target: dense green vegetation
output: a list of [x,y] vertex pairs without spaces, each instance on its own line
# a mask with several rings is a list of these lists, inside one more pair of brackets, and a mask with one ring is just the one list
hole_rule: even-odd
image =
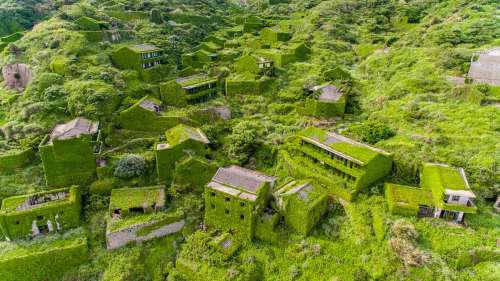
[[[367,0],[293,0],[271,5],[265,0],[231,1],[134,0],[28,1],[0,1],[0,36],[27,30],[23,38],[8,45],[0,54],[0,64],[27,63],[34,72],[34,79],[23,94],[0,88],[0,155],[35,149],[56,124],[81,116],[100,121],[104,137],[107,166],[98,168],[97,180],[84,189],[84,227],[60,239],[57,235],[45,241],[47,246],[87,235],[90,260],[68,269],[64,276],[49,277],[55,280],[185,280],[182,269],[176,268],[179,259],[199,262],[201,275],[208,280],[500,280],[500,261],[497,244],[500,233],[500,216],[492,211],[492,200],[500,193],[500,114],[498,106],[487,105],[484,101],[500,99],[500,87],[472,84],[456,85],[447,81],[447,76],[464,76],[468,71],[471,55],[477,51],[500,45],[499,3],[494,0]],[[335,201],[331,210],[306,239],[283,226],[282,237],[276,245],[260,241],[243,243],[234,256],[227,258],[208,246],[210,234],[200,230],[204,205],[202,195],[184,192],[185,187],[173,185],[169,190],[168,208],[184,211],[188,226],[181,233],[112,251],[105,251],[105,233],[110,189],[157,185],[153,145],[165,138],[161,133],[126,130],[113,122],[119,114],[147,95],[158,97],[160,83],[191,73],[192,69],[182,69],[181,56],[192,51],[206,36],[218,34],[234,26],[239,17],[252,14],[268,19],[287,19],[294,30],[293,40],[304,42],[312,51],[306,59],[279,67],[276,76],[261,89],[252,86],[237,95],[219,97],[206,103],[179,108],[167,107],[167,114],[202,119],[200,113],[206,106],[225,105],[232,109],[232,120],[200,123],[211,142],[209,157],[219,166],[235,164],[281,176],[288,176],[277,168],[278,149],[295,133],[310,125],[338,131],[394,153],[395,171],[386,181],[413,185],[421,161],[441,162],[464,168],[477,198],[478,213],[466,217],[467,228],[432,218],[410,218],[390,215],[387,211],[381,182],[366,190],[353,202],[343,205]],[[117,69],[110,60],[111,51],[120,45],[151,43],[164,50],[168,67],[157,77],[142,77],[137,71]],[[349,95],[344,119],[318,119],[300,114],[300,109],[307,97],[303,86],[327,82],[333,83]],[[49,189],[45,184],[40,157],[31,155],[14,169],[0,169],[0,198]],[[97,40],[74,21],[86,16],[109,23],[123,38],[116,42]],[[247,34],[238,40],[250,50],[259,37]],[[0,242],[0,255],[17,251],[7,242]],[[217,73],[228,71],[228,64],[205,71]]]

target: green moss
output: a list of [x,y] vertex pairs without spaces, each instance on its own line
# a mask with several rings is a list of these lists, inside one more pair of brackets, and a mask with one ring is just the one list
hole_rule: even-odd
[[[81,199],[80,190],[75,186],[70,188],[60,189],[34,194],[11,197],[4,199],[2,205],[0,212],[0,227],[5,237],[12,239],[24,238],[32,235],[32,229],[33,221],[36,221],[39,228],[46,225],[50,219],[55,231],[57,223],[62,230],[67,230],[76,227],[80,225]],[[27,202],[28,198],[38,198],[52,194],[57,194],[59,193],[67,193],[67,197],[63,199],[39,204],[37,207],[22,210],[18,210],[19,207]]]
[[120,209],[123,216],[127,215],[129,209],[139,207],[144,208],[146,212],[154,206],[161,208],[165,206],[165,195],[164,186],[152,186],[154,187],[132,188],[128,188],[112,189],[111,194],[109,208],[110,213],[117,209]]
[[20,168],[24,167],[30,163],[35,157],[35,153],[32,148],[28,148],[23,150],[19,150],[9,151],[0,155],[0,171],[11,171]]
[[83,263],[87,262],[88,256],[87,240],[82,229],[62,235],[55,234],[43,239],[37,239],[31,242],[16,243],[8,242],[0,242],[0,273],[3,279],[7,281],[25,281],[28,275],[30,280],[39,281],[50,279],[55,280],[69,270]]
[[70,67],[71,63],[70,59],[64,56],[57,56],[52,59],[52,60],[50,64],[50,69],[55,73],[64,76],[70,75],[71,71]]

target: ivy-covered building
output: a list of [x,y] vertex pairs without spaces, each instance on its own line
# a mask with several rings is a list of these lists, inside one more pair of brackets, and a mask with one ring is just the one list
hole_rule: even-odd
[[210,142],[201,129],[191,127],[186,125],[180,124],[166,131],[165,135],[166,137],[166,142],[157,143],[155,146],[156,166],[159,182],[171,182],[176,163],[185,157],[194,155],[204,157],[206,154],[207,146]]
[[238,20],[237,19],[237,23],[241,23],[243,26],[243,33],[252,33],[259,32],[260,30],[268,25],[267,21],[258,16],[254,15],[250,15],[245,17]]
[[133,241],[146,241],[157,237],[161,237],[167,235],[180,231],[184,226],[185,222],[182,214],[178,212],[168,213],[164,212],[166,205],[165,186],[152,186],[154,187],[128,188],[113,189],[111,193],[109,207],[109,215],[107,224],[106,237],[107,247],[109,250],[121,247]]
[[233,65],[235,72],[240,73],[244,73],[249,72],[255,75],[259,75],[274,76],[274,61],[258,56],[251,55],[247,55],[241,57],[235,61],[234,65]]
[[181,123],[186,124],[191,124],[193,121],[184,116],[168,114],[168,115],[163,112],[162,102],[155,98],[149,96],[145,96],[130,107],[120,112],[116,118],[114,124],[119,127],[124,129],[138,131],[156,132],[160,133]]
[[314,185],[311,181],[305,180],[298,181],[296,180],[292,180],[277,188],[273,194],[276,201],[277,208],[283,217],[285,222],[301,235],[307,236],[313,227],[315,226],[327,209],[328,205],[328,192],[318,185]]
[[191,67],[195,69],[200,69],[209,64],[215,62],[219,59],[219,56],[217,52],[212,52],[207,50],[207,49],[202,48],[193,52],[181,55],[181,59],[183,67]]
[[133,69],[140,72],[154,67],[158,65],[164,64],[164,52],[159,48],[153,45],[149,44],[138,44],[140,45],[126,46],[122,47],[112,52],[111,57],[113,63],[120,68],[125,69]]
[[93,178],[96,171],[96,155],[100,153],[101,147],[99,123],[91,121],[82,117],[78,117],[67,123],[58,125],[54,129],[51,134],[46,136],[42,141],[39,147],[39,150],[43,165],[47,186],[52,187],[63,187],[75,184],[86,184]]
[[268,77],[264,76],[260,77],[257,75],[250,72],[243,73],[233,73],[225,79],[225,92],[227,96],[236,95],[259,95],[263,93],[266,88],[272,80]]
[[282,42],[286,42],[290,40],[292,37],[292,33],[287,30],[285,30],[280,26],[276,26],[272,27],[264,28],[261,31],[261,39],[264,41],[272,43]]
[[2,206],[0,210],[0,227],[3,234],[6,239],[10,240],[30,237],[57,231],[64,231],[79,226],[80,222],[81,204],[81,195],[78,187],[73,187],[53,190],[44,192],[5,198],[2,202]]
[[380,180],[392,171],[392,155],[384,150],[358,142],[339,134],[311,127],[303,131],[287,143],[286,148],[280,152],[280,159],[283,167],[289,171],[291,175],[301,178],[311,178],[326,187],[331,194],[338,196],[350,202],[355,195],[363,189],[370,186]]
[[345,94],[339,89],[333,85],[328,84],[326,85],[318,85],[306,90],[310,92],[311,98],[306,99],[304,110],[305,114],[314,116],[319,117],[328,117],[343,116],[345,111],[346,103],[347,99]]
[[226,168],[219,168],[212,180],[205,188],[205,223],[208,227],[227,231],[231,231],[243,238],[250,240],[254,237],[256,221],[264,212],[270,192],[274,185],[276,178],[264,174],[259,172],[236,166],[231,166]]
[[24,167],[30,163],[35,157],[35,152],[32,147],[24,148],[18,147],[20,148],[13,148],[6,151],[0,150],[0,172],[11,171],[15,170],[15,169]]
[[160,83],[160,96],[163,103],[167,105],[180,106],[184,106],[188,104],[194,104],[207,101],[217,96],[220,91],[220,83],[218,78],[206,75],[207,74],[197,74],[191,76],[180,78],[164,83]]
[[283,67],[290,63],[306,60],[310,54],[311,50],[305,43],[301,42],[296,42],[285,45],[281,45],[278,49],[263,49],[258,51],[259,55],[270,60],[272,60],[277,67]]
[[388,183],[385,184],[385,194],[389,209],[393,214],[406,215],[435,217],[454,221],[458,223],[462,222],[466,213],[476,213],[477,209],[473,202],[475,196],[470,187],[463,168],[455,168],[444,164],[424,163],[421,168],[419,177],[420,183],[420,187],[407,186]]
[[74,21],[74,22],[78,27],[80,30],[89,31],[96,31],[108,29],[110,27],[109,23],[102,21],[97,20],[89,17],[83,16]]

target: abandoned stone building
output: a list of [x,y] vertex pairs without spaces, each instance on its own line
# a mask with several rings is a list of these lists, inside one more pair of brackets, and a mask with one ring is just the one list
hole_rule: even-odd
[[52,133],[44,138],[40,144],[39,149],[43,165],[47,186],[56,187],[62,187],[74,184],[84,184],[93,178],[96,171],[96,157],[100,152],[102,143],[100,137],[99,123],[91,121],[82,117],[78,117],[67,123],[58,125],[53,129]]
[[306,114],[318,117],[331,117],[340,116],[340,117],[344,115],[347,99],[345,94],[341,90],[335,86],[330,84],[324,85],[319,85],[306,89],[312,97],[306,100],[304,110]]
[[81,204],[81,195],[78,187],[71,187],[38,193],[5,198],[2,202],[2,207],[0,210],[0,228],[4,236],[9,240],[24,238],[48,233],[58,231],[64,231],[79,226],[80,222]]
[[299,235],[307,236],[311,230],[319,221],[327,209],[328,205],[328,192],[318,185],[314,185],[311,181],[305,180],[298,181],[296,180],[292,180],[277,188],[273,195],[276,201],[276,205],[278,210],[284,219],[285,223],[292,227]]
[[210,63],[215,62],[218,60],[219,56],[216,52],[211,52],[205,49],[199,49],[190,53],[184,54],[181,56],[182,64],[185,67],[191,67],[195,69],[199,69],[206,65]]
[[278,26],[269,27],[261,29],[261,40],[273,43],[280,42],[285,42],[289,41],[292,37],[292,33],[278,25]]
[[207,101],[217,96],[221,89],[220,83],[218,77],[212,77],[202,73],[177,79],[164,83],[160,83],[160,94],[161,100],[165,105],[182,106],[189,104],[194,104]]
[[145,241],[177,232],[181,230],[184,226],[185,222],[180,213],[165,213],[166,201],[165,186],[154,186],[152,187],[112,189],[109,206],[109,214],[106,231],[106,240],[108,250],[119,248],[133,241]]
[[273,188],[276,178],[264,174],[259,172],[236,166],[232,166],[225,168],[219,168],[212,180],[205,188],[205,223],[208,227],[232,232],[246,239],[251,240],[254,236],[256,220],[264,213],[270,191]]
[[463,168],[456,168],[443,164],[427,163],[423,163],[419,174],[420,187],[407,186],[388,183],[385,184],[385,194],[389,209],[394,214],[441,218],[459,223],[463,222],[465,213],[476,213],[477,209],[473,202],[475,196],[470,187]]
[[288,170],[290,174],[299,178],[311,178],[329,188],[329,192],[346,200],[350,201],[358,192],[380,180],[392,171],[392,155],[384,150],[358,142],[339,134],[332,132],[327,132],[320,129],[311,127],[301,132],[287,144],[286,149],[281,151],[280,158],[284,167]]
[[149,44],[138,44],[140,45],[126,46],[122,47],[112,52],[111,57],[113,63],[117,66],[123,69],[133,69],[137,71],[141,71],[149,69],[155,66],[160,65],[164,63],[164,52],[159,48],[153,45]]
[[210,142],[204,133],[200,129],[180,124],[166,131],[165,135],[166,137],[166,142],[157,143],[155,146],[156,166],[159,181],[169,183],[172,179],[175,168],[175,164],[187,156],[198,156],[205,157],[207,151],[207,147]]
[[243,56],[237,59],[234,64],[234,70],[238,73],[242,73],[249,72],[255,75],[259,75],[274,76],[274,61],[259,56],[253,55],[249,55],[247,56]]
[[473,56],[471,60],[471,65],[468,73],[468,77],[472,82],[477,84],[482,83],[489,84],[495,86],[500,86],[500,47],[499,47],[481,52]]

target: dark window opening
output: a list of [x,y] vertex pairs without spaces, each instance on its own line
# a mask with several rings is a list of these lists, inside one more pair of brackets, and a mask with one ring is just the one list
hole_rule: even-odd
[[226,197],[225,200],[227,202],[231,201],[230,200],[230,198]]
[[241,220],[244,220],[244,215],[241,214],[240,217]]
[[141,207],[132,207],[134,208],[130,208],[129,211],[130,214],[142,214],[144,213],[144,209]]
[[243,207],[245,206],[245,203],[244,202],[240,202],[240,206]]
[[226,214],[229,214],[229,210],[227,208],[225,211]]
[[215,196],[215,192],[211,192],[211,196]]
[[37,216],[37,220],[42,220],[45,218],[42,216]]

